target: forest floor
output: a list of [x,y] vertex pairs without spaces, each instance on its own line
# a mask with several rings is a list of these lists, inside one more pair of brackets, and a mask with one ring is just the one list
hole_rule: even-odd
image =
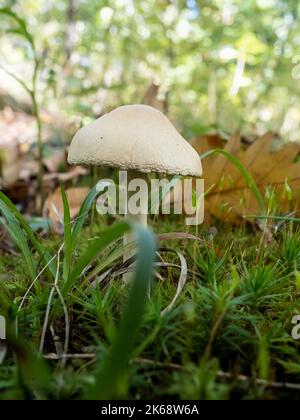
[[[171,397],[186,399],[298,399],[300,390],[300,342],[292,338],[292,318],[300,312],[300,233],[292,224],[284,227],[267,246],[262,240],[262,233],[250,227],[203,229],[199,233],[200,241],[181,239],[162,241],[160,251],[161,265],[157,270],[140,330],[137,336],[127,374],[127,380],[120,392],[121,398],[140,399],[157,399]],[[94,381],[97,362],[108,352],[120,320],[128,291],[121,280],[121,276],[109,277],[97,284],[102,272],[115,267],[117,261],[112,257],[114,250],[110,246],[88,270],[91,274],[97,265],[104,268],[94,271],[88,282],[76,285],[68,302],[68,310],[70,334],[67,359],[57,360],[64,343],[65,325],[63,315],[56,318],[45,338],[43,351],[49,365],[52,385],[47,398],[53,399],[77,399],[86,385]],[[38,287],[32,288],[29,292],[18,320],[18,329],[35,348],[39,348],[49,294],[47,280],[41,276]],[[0,255],[1,284],[13,305],[10,310],[16,314],[22,298],[28,291],[31,281],[27,274],[26,264],[16,248],[8,253],[3,251]],[[0,398],[42,398],[37,391],[30,392],[23,385],[13,356],[9,351],[0,366]],[[87,248],[90,238],[97,236],[100,228],[94,223],[93,227],[85,228],[77,245],[79,255]],[[175,305],[161,316],[162,310],[168,306],[175,295],[179,277],[187,275],[187,281]],[[55,235],[48,235],[41,240],[48,250],[56,252],[63,238]],[[183,229],[179,225],[162,223],[158,231],[175,232]],[[187,273],[183,267],[187,263]]]

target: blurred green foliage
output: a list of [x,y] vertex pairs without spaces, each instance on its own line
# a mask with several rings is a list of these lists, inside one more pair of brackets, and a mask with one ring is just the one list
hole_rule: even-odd
[[[54,1],[38,0],[2,0],[0,5],[10,7],[27,21],[39,52],[43,58],[43,71],[39,79],[40,94],[44,104],[49,110],[59,110],[64,118],[72,119],[78,116],[86,121],[120,104],[140,102],[148,86],[153,82],[160,85],[160,96],[166,100],[165,110],[187,136],[197,135],[215,128],[228,133],[240,128],[245,135],[260,133],[269,129],[279,133],[284,139],[297,140],[300,115],[298,103],[300,89],[299,54],[300,27],[299,22],[300,6],[296,0],[184,0],[58,0]],[[3,21],[0,28],[0,62],[8,66],[14,66],[26,79],[27,69],[32,58],[20,39],[6,32],[10,24]],[[5,82],[4,76],[0,72],[0,88]]]

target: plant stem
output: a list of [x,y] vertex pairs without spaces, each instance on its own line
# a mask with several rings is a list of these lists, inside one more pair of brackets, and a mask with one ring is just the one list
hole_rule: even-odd
[[32,78],[32,87],[30,87],[19,77],[13,73],[8,70],[0,64],[0,68],[5,71],[8,75],[18,82],[25,90],[29,95],[31,99],[34,117],[36,122],[37,130],[38,161],[39,166],[38,183],[40,195],[40,199],[39,212],[41,215],[45,199],[45,195],[43,178],[44,174],[43,157],[43,141],[42,122],[40,116],[40,110],[37,98],[37,94],[36,85],[40,62],[36,56],[35,52],[35,64],[33,73]]
[[37,136],[38,158],[39,169],[38,178],[38,182],[40,194],[39,212],[42,213],[42,211],[45,199],[44,183],[43,179],[44,175],[43,156],[43,140],[42,125],[40,116],[40,112],[35,92],[32,90],[31,95],[33,106],[33,110],[34,116],[36,120],[37,132]]

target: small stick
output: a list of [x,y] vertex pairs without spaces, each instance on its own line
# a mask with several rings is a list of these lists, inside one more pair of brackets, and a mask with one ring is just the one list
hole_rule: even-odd
[[[157,362],[152,360],[138,357],[140,358],[135,358],[131,360],[131,363],[144,364],[155,367],[159,367],[172,369],[184,372],[188,372],[188,369],[183,366],[178,364],[170,363]],[[300,384],[295,383],[281,382],[270,381],[258,378],[254,380],[254,384],[265,386],[269,388],[286,389],[296,390],[300,390]],[[218,371],[217,376],[220,378],[231,379],[235,379],[241,382],[251,382],[252,378],[245,375],[241,375],[235,376],[231,373],[222,371]]]

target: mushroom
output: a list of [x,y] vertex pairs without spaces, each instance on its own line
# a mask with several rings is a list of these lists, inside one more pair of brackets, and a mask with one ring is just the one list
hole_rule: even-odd
[[[201,162],[197,153],[193,148],[178,132],[166,116],[156,109],[146,105],[137,104],[121,106],[102,116],[78,131],[72,140],[68,157],[69,164],[82,165],[90,165],[116,168],[127,171],[128,183],[135,178],[146,179],[147,173],[160,173],[172,175],[193,176],[202,176],[202,170]],[[134,221],[147,227],[148,191],[146,196],[142,196],[144,212],[139,214],[133,214],[127,209],[128,216]],[[130,234],[124,234],[124,244],[131,242],[132,238]],[[132,255],[124,254],[124,262]]]

